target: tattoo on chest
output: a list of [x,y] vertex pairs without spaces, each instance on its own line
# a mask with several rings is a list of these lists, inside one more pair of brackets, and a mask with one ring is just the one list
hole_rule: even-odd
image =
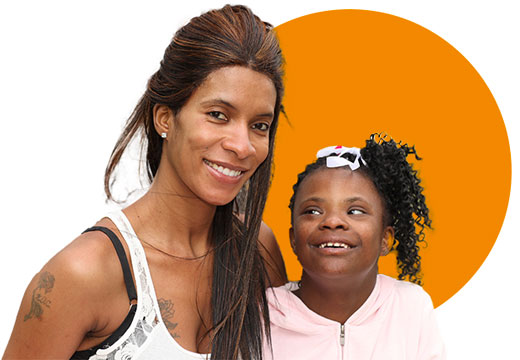
[[43,312],[45,307],[50,309],[51,302],[47,294],[52,291],[54,285],[55,279],[54,275],[46,271],[41,274],[36,287],[33,291],[30,310],[24,317],[24,321],[34,318],[41,320]]
[[171,300],[167,300],[162,298],[158,298],[158,303],[160,310],[161,316],[165,325],[173,338],[179,338],[180,336],[173,330],[177,327],[178,323],[172,322],[175,311],[173,308],[173,304]]

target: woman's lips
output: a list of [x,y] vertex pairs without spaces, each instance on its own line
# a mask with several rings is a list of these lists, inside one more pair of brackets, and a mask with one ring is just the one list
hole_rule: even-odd
[[231,184],[235,184],[240,181],[244,174],[247,170],[241,167],[219,162],[210,161],[206,159],[203,159],[204,164],[207,166],[211,174],[220,181],[226,183]]
[[204,163],[213,169],[224,175],[232,177],[237,177],[241,175],[244,171],[243,169],[238,167],[226,164],[218,163],[210,161],[206,159],[203,159]]

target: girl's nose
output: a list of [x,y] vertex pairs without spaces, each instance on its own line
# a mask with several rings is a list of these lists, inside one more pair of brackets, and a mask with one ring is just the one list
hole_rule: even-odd
[[339,215],[340,214],[333,213],[329,213],[331,214],[326,214],[321,223],[320,224],[320,229],[323,230],[335,230],[337,229],[346,230],[350,227],[348,223],[344,217]]

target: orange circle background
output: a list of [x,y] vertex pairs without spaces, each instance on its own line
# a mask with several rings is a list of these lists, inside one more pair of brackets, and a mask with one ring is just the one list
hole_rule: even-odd
[[[500,112],[490,91],[475,69],[456,49],[432,32],[410,21],[387,14],[362,10],[337,10],[307,15],[276,27],[286,61],[286,92],[284,103],[288,121],[281,117],[275,151],[275,174],[263,219],[273,229],[282,250],[290,280],[298,280],[301,274],[301,268],[289,245],[290,214],[288,205],[297,174],[304,170],[305,165],[313,161],[317,150],[325,146],[338,145],[362,147],[371,133],[385,131],[395,139],[415,145],[423,160],[414,163],[421,177],[435,230],[427,232],[428,246],[421,249],[424,287],[437,307],[453,295],[473,276],[485,259],[497,238],[506,212],[511,182],[511,159],[506,130]],[[395,255],[391,254],[379,260],[381,273],[397,277]]]

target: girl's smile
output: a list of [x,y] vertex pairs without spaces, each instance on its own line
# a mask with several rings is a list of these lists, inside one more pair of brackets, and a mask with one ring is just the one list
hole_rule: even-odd
[[386,253],[388,236],[393,232],[392,228],[385,225],[383,220],[384,206],[379,194],[371,180],[359,171],[352,171],[348,168],[329,169],[325,168],[307,176],[300,186],[295,201],[293,220],[293,227],[290,231],[291,244],[306,274],[319,277],[342,276],[357,276],[364,277],[370,274],[377,275],[377,264],[379,256]]

